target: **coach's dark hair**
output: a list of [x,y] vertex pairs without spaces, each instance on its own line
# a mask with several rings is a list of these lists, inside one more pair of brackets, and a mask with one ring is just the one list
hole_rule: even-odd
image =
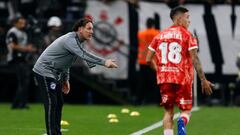
[[189,11],[189,10],[183,7],[179,6],[177,7],[176,7],[172,9],[171,8],[170,17],[173,21],[174,16],[180,13],[185,13]]
[[79,27],[84,27],[87,23],[91,22],[92,24],[92,20],[87,18],[82,18],[80,19],[74,24],[72,29],[73,31],[77,31]]
[[147,29],[148,28],[150,28],[155,26],[155,20],[152,18],[148,18],[146,22]]

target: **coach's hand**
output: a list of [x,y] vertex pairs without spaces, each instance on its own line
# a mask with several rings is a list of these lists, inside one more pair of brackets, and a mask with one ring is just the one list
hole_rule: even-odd
[[212,93],[212,88],[210,88],[214,86],[214,84],[213,84],[207,80],[203,80],[201,81],[202,93],[205,93],[207,95],[211,95]]
[[67,80],[63,82],[62,91],[64,94],[68,94],[70,90],[70,84],[68,80]]
[[118,67],[114,60],[109,59],[105,61],[105,67],[110,68],[117,68]]

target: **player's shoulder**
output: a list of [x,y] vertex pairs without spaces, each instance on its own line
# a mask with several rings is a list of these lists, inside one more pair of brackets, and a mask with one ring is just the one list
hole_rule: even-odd
[[169,33],[173,31],[172,30],[171,27],[167,27],[169,28],[166,28],[160,31],[158,31],[159,33],[154,37],[159,37],[160,39],[161,36]]
[[155,32],[159,32],[157,33],[156,34],[154,37],[155,41],[157,41],[161,40],[164,34],[169,33],[169,28],[165,28],[167,29],[163,29],[162,31],[159,30]]
[[162,33],[169,32],[171,29],[171,27],[169,27],[164,29],[160,32]]
[[186,36],[191,36],[192,34],[189,30],[183,27],[179,26],[179,28],[183,34],[188,35]]
[[154,36],[155,41],[156,40],[160,40],[161,34],[163,33],[160,32],[158,33]]

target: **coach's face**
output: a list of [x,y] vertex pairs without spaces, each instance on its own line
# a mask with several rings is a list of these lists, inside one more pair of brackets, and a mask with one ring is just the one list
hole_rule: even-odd
[[85,26],[81,27],[80,27],[79,31],[81,36],[84,40],[90,40],[92,38],[93,32],[93,24],[90,22],[88,22]]

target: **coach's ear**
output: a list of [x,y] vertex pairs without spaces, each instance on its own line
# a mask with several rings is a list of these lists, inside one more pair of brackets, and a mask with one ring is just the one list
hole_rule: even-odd
[[78,32],[80,32],[81,34],[83,27],[78,27]]

